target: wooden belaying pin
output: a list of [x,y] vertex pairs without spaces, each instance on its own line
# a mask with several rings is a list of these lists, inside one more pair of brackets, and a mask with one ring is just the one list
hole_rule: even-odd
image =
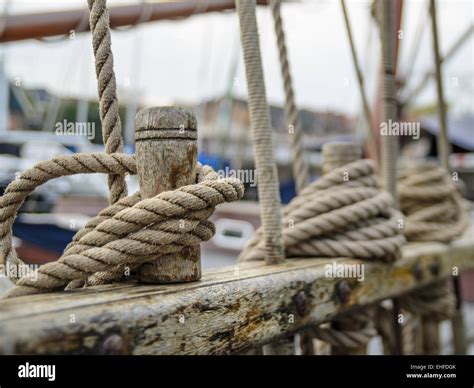
[[[136,127],[135,134],[137,171],[142,199],[152,197],[164,191],[177,189],[182,186],[195,183],[196,177],[197,149],[197,121],[191,109],[183,107],[154,107],[140,110],[136,116]],[[201,276],[200,246],[185,247],[182,251],[162,256],[159,260],[143,264],[137,271],[138,280],[149,283],[165,283],[186,282],[198,280]]]

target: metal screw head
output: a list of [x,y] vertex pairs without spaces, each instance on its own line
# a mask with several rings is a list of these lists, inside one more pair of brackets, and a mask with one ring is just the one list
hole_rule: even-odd
[[300,291],[293,297],[297,313],[301,316],[305,316],[309,314],[310,308],[309,302],[304,291]]
[[344,279],[337,284],[336,289],[336,294],[341,303],[346,303],[349,299],[349,298],[351,292],[351,288],[348,282]]
[[101,354],[108,355],[122,355],[128,353],[124,342],[121,336],[117,334],[111,334],[105,339],[101,345],[100,350]]

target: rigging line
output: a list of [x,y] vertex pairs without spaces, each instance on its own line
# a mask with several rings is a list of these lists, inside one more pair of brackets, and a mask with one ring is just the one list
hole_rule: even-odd
[[227,148],[230,136],[230,132],[232,127],[232,110],[233,92],[236,75],[238,70],[240,55],[240,50],[239,31],[237,27],[234,37],[233,46],[231,52],[227,83],[223,95],[223,99],[220,105],[219,121],[223,128],[223,132],[221,140],[220,155],[222,159],[223,159],[226,148]]
[[359,62],[353,38],[352,31],[346,6],[345,0],[341,0],[341,4],[346,30],[350,46],[353,63],[357,78],[359,87],[360,96],[362,100],[364,113],[366,121],[370,131],[369,142],[372,153],[374,156],[376,161],[379,161],[379,154],[377,145],[376,141],[377,137],[372,121],[372,115],[369,106],[364,86],[364,78],[360,68]]
[[284,114],[286,123],[290,137],[290,147],[293,161],[292,166],[293,177],[295,181],[296,188],[296,192],[300,193],[309,182],[309,172],[307,163],[305,159],[305,155],[303,143],[303,129],[299,115],[300,113],[296,105],[292,78],[286,40],[285,31],[281,14],[281,0],[270,0],[270,6],[273,16],[274,26],[279,57],[281,77],[283,82],[284,98]]
[[411,47],[410,54],[408,57],[409,61],[405,71],[404,84],[405,86],[408,85],[411,78],[413,74],[414,68],[418,55],[420,51],[420,46],[425,29],[426,25],[426,17],[429,12],[429,4],[425,4],[423,10],[422,8],[420,17],[418,18],[418,22],[413,43]]
[[[43,130],[45,127],[47,131],[52,130],[56,121],[61,110],[61,102],[62,98],[59,94],[59,90],[54,93],[53,101],[47,110],[43,122]],[[60,69],[64,69],[62,74],[59,78],[63,79],[60,85],[68,85],[69,83],[67,81],[70,75],[73,74],[74,67],[73,65],[76,60],[75,55],[76,57],[77,51],[75,46],[79,46],[80,40],[74,40],[76,44],[72,43],[72,53],[68,56],[62,56],[62,59]],[[63,66],[67,62],[69,66]]]
[[[373,19],[369,17],[369,23],[368,28],[367,39],[365,45],[365,55],[362,57],[366,60],[361,61],[362,65],[362,74],[369,75],[373,73],[372,70],[374,61],[371,61],[376,54],[373,53],[373,34],[375,26]],[[363,108],[363,104],[361,100],[358,110],[356,128],[356,137],[361,143],[366,135],[367,137],[367,128],[362,128],[365,123],[365,118]],[[368,100],[370,98],[367,96]],[[370,101],[369,104],[370,107]]]
[[[458,38],[450,47],[445,55],[441,55],[441,63],[445,63],[455,55],[467,40],[474,32],[474,23],[468,26],[468,27]],[[424,76],[417,86],[413,87],[411,92],[407,96],[404,100],[404,104],[407,105],[411,104],[425,88],[430,80],[434,76],[435,72],[433,68],[432,70],[426,71]]]
[[449,164],[449,157],[451,153],[451,146],[448,139],[448,133],[445,101],[443,87],[443,81],[441,65],[441,57],[439,49],[439,31],[437,21],[436,5],[435,0],[430,0],[431,25],[432,29],[432,39],[436,76],[436,82],[438,102],[439,126],[439,132],[436,137],[437,141],[437,150],[438,158],[442,166],[448,171],[450,171]]

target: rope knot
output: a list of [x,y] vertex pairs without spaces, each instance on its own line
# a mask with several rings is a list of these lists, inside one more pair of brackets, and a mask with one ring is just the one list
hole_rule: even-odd
[[[175,190],[163,192],[152,198],[141,199],[139,192],[123,198],[106,208],[79,230],[58,261],[45,264],[38,269],[34,280],[28,276],[18,280],[16,286],[7,292],[8,297],[47,292],[74,287],[88,279],[92,284],[105,273],[112,274],[112,281],[123,277],[125,267],[132,271],[143,263],[159,260],[160,256],[181,251],[187,247],[194,246],[211,239],[215,232],[214,224],[208,220],[217,205],[238,200],[243,196],[244,190],[242,182],[235,178],[221,178],[209,167],[198,164],[195,184],[181,187]],[[12,226],[17,211],[28,195],[39,185],[51,179],[65,175],[98,172],[121,175],[125,173],[136,173],[135,160],[133,156],[110,154],[76,154],[72,156],[57,158],[48,162],[42,162],[23,174],[9,185],[0,201],[1,211],[0,226],[3,260],[13,263],[21,263],[11,245]],[[122,163],[116,163],[118,157]]]

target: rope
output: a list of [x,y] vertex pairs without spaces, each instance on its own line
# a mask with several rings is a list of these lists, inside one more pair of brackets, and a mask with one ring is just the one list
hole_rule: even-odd
[[[392,261],[397,258],[401,246],[405,240],[398,226],[401,214],[392,207],[392,199],[388,193],[378,191],[373,162],[368,160],[360,160],[360,148],[351,144],[336,143],[324,145],[323,150],[324,161],[323,170],[325,175],[302,190],[283,210],[283,241],[287,257],[315,256],[330,257],[353,257],[370,260]],[[311,332],[316,338],[332,345],[333,350],[352,353],[360,350],[377,333],[373,325],[373,309],[365,309],[356,313],[347,314],[321,326],[310,328]],[[261,231],[259,228],[241,254],[238,260],[262,260],[264,255],[261,239]]]
[[[398,322],[398,314],[394,318],[394,311],[379,304],[376,309],[376,314],[375,318],[376,328],[383,341],[385,354],[395,354],[412,355],[417,354],[419,347],[418,345],[421,339],[420,330],[421,321],[419,316],[413,314],[405,310],[402,312],[404,317],[401,328],[401,352],[396,350],[397,344],[396,335],[394,331],[394,319],[397,320],[396,326],[401,325]],[[396,308],[397,314],[400,310]]]
[[254,144],[254,151],[257,172],[259,201],[261,208],[262,223],[264,232],[262,237],[264,248],[264,256],[267,263],[276,263],[284,261],[284,253],[281,241],[282,234],[281,227],[281,210],[277,168],[273,153],[273,141],[270,118],[266,96],[264,78],[259,43],[259,38],[256,17],[256,7],[255,0],[237,0],[236,5],[239,17],[242,44],[249,96],[249,108]]
[[56,157],[49,161],[40,162],[31,169],[24,172],[15,180],[9,184],[0,200],[0,250],[1,248],[0,264],[19,264],[20,262],[12,248],[12,244],[11,231],[17,211],[29,194],[33,193],[34,189],[50,180],[58,177],[82,173],[95,173],[95,172],[118,175],[135,174],[136,170],[135,162],[133,157],[123,154],[116,154],[108,155],[101,153],[96,153],[92,154],[75,154],[71,156],[62,156]]
[[401,211],[406,215],[406,224],[403,230],[405,235],[409,241],[435,241],[447,243],[456,238],[466,229],[468,222],[464,201],[458,191],[457,187],[446,170],[433,163],[424,163],[404,170],[400,176],[398,185],[400,196]]
[[371,339],[377,335],[377,331],[374,326],[374,309],[364,309],[363,311],[357,312],[351,312],[350,315],[340,317],[334,320],[330,323],[312,327],[312,330],[316,338],[327,343],[336,348],[354,350],[366,346]]
[[374,127],[372,123],[372,116],[364,86],[364,78],[361,70],[353,38],[352,31],[346,6],[345,0],[340,0],[347,34],[351,51],[352,59],[358,82],[360,95],[361,97],[365,119],[369,128],[368,136],[369,140],[370,150],[376,161],[380,159],[377,140],[377,135]]
[[[112,271],[129,266],[132,270],[145,262],[158,260],[161,255],[177,252],[188,246],[194,246],[211,238],[214,233],[214,226],[208,219],[217,204],[239,200],[243,194],[243,185],[239,180],[232,178],[219,179],[217,174],[209,167],[198,164],[196,184],[181,187],[175,190],[163,192],[153,198],[141,199],[138,193],[122,199],[105,209],[76,234],[58,261],[45,264],[37,270],[37,277],[23,277],[18,280],[15,287],[9,290],[5,296],[9,297],[49,292],[64,289],[71,282],[76,283],[92,275]],[[63,175],[98,172],[117,175],[132,174],[137,173],[134,157],[119,153],[110,155],[100,154],[76,154],[72,156],[64,156],[40,163],[25,172],[8,186],[0,200],[1,214],[0,223],[2,258],[1,264],[7,261],[13,264],[21,263],[11,246],[12,226],[17,211],[27,196],[40,184]]]
[[[111,39],[109,25],[109,12],[106,5],[106,0],[88,0],[88,4],[90,12],[90,27],[92,34],[92,42],[95,59],[96,74],[98,82],[98,88],[100,115],[103,139],[106,154],[123,152],[123,140],[121,130],[121,122],[119,114],[119,106],[116,93],[116,81],[113,66],[113,55],[111,49]],[[127,195],[127,188],[124,176],[110,174],[108,180],[110,194],[108,203],[112,204],[116,202],[121,198]]]
[[427,317],[431,320],[438,322],[451,318],[454,313],[455,307],[455,298],[449,287],[449,283],[445,280],[429,285],[413,292],[400,299],[401,307],[412,313],[419,315],[423,317]]
[[441,68],[442,59],[440,54],[436,10],[435,0],[430,0],[430,9],[432,33],[433,50],[434,56],[436,81],[438,104],[438,111],[440,130],[438,135],[436,136],[438,157],[443,167],[447,170],[449,170],[449,156],[451,152],[451,146],[448,137],[448,133],[446,113],[446,108],[443,87],[443,80]]
[[306,186],[309,180],[308,166],[304,159],[303,134],[295,101],[291,75],[290,71],[286,45],[285,42],[285,35],[281,15],[281,0],[271,0],[270,5],[273,15],[275,31],[277,38],[277,43],[280,63],[285,95],[285,114],[287,121],[288,128],[292,128],[291,137],[291,147],[293,158],[292,168],[296,183],[296,189],[298,193]]
[[[282,227],[283,231],[283,243],[287,257],[352,257],[368,260],[394,261],[405,241],[397,223],[404,217],[395,209],[390,195],[377,189],[373,162],[369,160],[360,160],[333,170],[308,186],[283,209]],[[239,257],[239,261],[254,260],[263,260],[265,256],[265,249],[262,239],[262,231],[260,227],[253,235]]]
[[[382,16],[381,28],[383,69],[383,102],[384,112],[383,119],[388,126],[390,122],[398,122],[397,105],[395,83],[395,71],[393,55],[394,55],[393,44],[394,35],[393,24],[393,14],[392,10],[393,4],[390,0],[381,0]],[[396,184],[397,174],[398,146],[398,137],[387,135],[382,137],[382,175],[384,184],[383,186],[393,197],[396,205],[398,208],[397,182]]]
[[[400,203],[402,212],[406,215],[406,224],[403,230],[406,237],[409,241],[435,241],[448,243],[463,233],[468,224],[465,205],[457,187],[446,170],[434,163],[425,163],[406,169],[400,174],[399,183]],[[400,298],[400,306],[415,315],[435,322],[439,322],[454,316],[456,301],[447,281],[443,280],[424,287]]]

